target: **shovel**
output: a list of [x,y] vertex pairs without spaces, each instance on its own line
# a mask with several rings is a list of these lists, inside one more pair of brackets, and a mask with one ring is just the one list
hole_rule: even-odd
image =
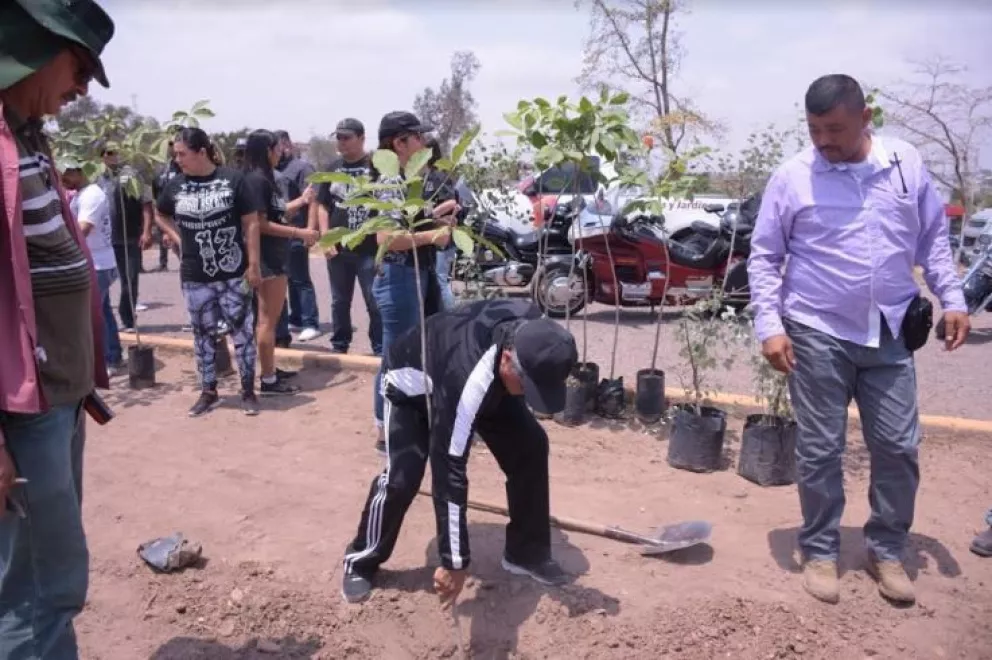
[[[550,515],[550,524],[559,529],[598,536],[641,546],[640,551],[642,555],[654,556],[684,549],[709,542],[712,532],[712,525],[705,521],[688,521],[663,527],[653,536],[642,535],[614,526],[606,526]],[[487,502],[468,500],[465,506],[476,510],[509,517],[507,508]],[[433,497],[432,492],[425,490],[418,490],[419,495]]]

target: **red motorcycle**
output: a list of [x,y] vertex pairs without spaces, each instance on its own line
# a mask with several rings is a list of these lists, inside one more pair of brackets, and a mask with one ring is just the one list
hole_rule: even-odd
[[[734,211],[723,213],[719,229],[701,221],[693,223],[690,235],[678,242],[664,235],[661,218],[639,215],[629,218],[622,215],[606,215],[610,206],[600,201],[585,205],[579,210],[570,235],[575,244],[576,259],[574,264],[564,263],[548,264],[534,281],[534,300],[549,317],[560,318],[577,313],[590,301],[614,306],[619,286],[619,304],[625,307],[650,306],[652,310],[664,300],[666,305],[686,305],[710,297],[722,287],[727,306],[743,311],[750,299],[746,265],[753,225],[753,214]],[[744,205],[756,209],[760,201]]]

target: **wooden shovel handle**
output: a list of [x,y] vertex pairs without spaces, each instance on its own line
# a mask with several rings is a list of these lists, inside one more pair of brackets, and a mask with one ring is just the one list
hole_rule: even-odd
[[[578,520],[550,515],[549,520],[553,526],[562,530],[588,534],[619,541],[636,544],[652,543],[650,539],[616,527],[610,527]],[[488,502],[473,500],[468,500],[465,505],[471,509],[509,517],[509,512],[506,507]],[[417,492],[425,497],[433,497],[432,491],[422,489]]]

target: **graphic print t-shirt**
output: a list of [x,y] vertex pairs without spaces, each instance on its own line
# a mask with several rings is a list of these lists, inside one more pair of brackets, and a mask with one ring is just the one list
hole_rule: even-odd
[[239,171],[226,167],[218,167],[208,176],[176,175],[165,187],[157,203],[159,213],[173,218],[180,233],[182,254],[180,273],[182,281],[210,283],[242,277],[247,267],[247,255],[242,227],[242,216],[254,212],[265,212],[267,208],[266,200],[257,196]]
[[[348,207],[340,204],[353,193],[346,184],[334,183],[324,183],[319,186],[317,193],[317,201],[328,209],[330,214],[329,227],[346,227],[352,230],[358,229],[369,217],[369,210],[361,206]],[[361,159],[350,163],[339,157],[330,163],[325,170],[331,172],[341,172],[354,177],[363,176],[373,176],[371,158],[367,155]],[[356,248],[355,252],[365,255],[374,256],[377,250],[377,241],[373,235],[368,237]],[[340,245],[338,249],[347,249]]]
[[[275,182],[271,181],[259,171],[252,171],[245,174],[245,183],[252,192],[252,197],[258,200],[261,205],[261,212],[270,223],[285,225],[287,181],[281,174],[275,172]],[[262,261],[274,268],[285,265],[288,252],[289,239],[273,235],[261,234],[260,239],[260,249]]]

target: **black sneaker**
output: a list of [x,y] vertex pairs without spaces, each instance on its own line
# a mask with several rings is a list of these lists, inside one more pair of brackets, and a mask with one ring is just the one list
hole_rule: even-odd
[[276,375],[277,379],[282,380],[286,380],[294,378],[298,375],[298,371],[286,370],[276,368]]
[[219,397],[216,391],[203,391],[194,405],[189,409],[188,414],[191,417],[198,417],[216,408],[219,404]]
[[274,383],[269,383],[262,379],[260,387],[260,392],[264,395],[290,395],[298,393],[301,389],[297,386],[277,377]]
[[388,458],[388,451],[384,436],[384,431],[381,427],[378,430],[378,436],[377,440],[375,444],[375,450],[382,456]]
[[248,416],[255,416],[259,414],[259,408],[257,396],[253,391],[248,391],[246,392],[242,392],[241,397],[241,408],[244,414]]
[[567,582],[568,576],[554,560],[550,558],[536,563],[522,564],[512,562],[504,556],[501,563],[503,569],[515,575],[527,576],[543,585],[550,586],[560,586]]
[[346,602],[356,604],[361,602],[368,598],[372,590],[372,584],[370,580],[356,573],[350,572],[346,572],[343,577],[341,591],[342,595]]
[[332,346],[330,350],[331,354],[343,355],[348,353],[348,348],[344,348],[336,346]]

